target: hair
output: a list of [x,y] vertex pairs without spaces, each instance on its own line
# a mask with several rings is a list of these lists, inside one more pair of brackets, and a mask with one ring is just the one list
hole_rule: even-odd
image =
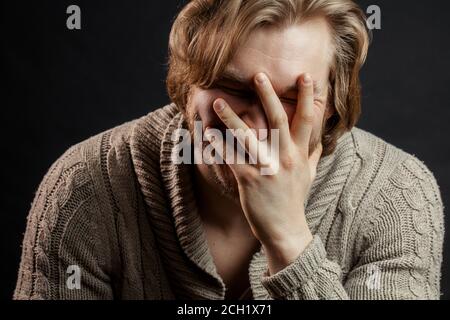
[[334,111],[324,125],[322,137],[323,156],[334,152],[338,139],[347,131],[351,130],[356,125],[361,112],[361,91],[359,79],[359,72],[366,59],[370,38],[370,32],[367,28],[365,14],[353,0],[191,0],[181,11],[175,20],[170,34],[169,45],[168,75],[166,82],[169,97],[181,110],[185,111],[192,85],[207,88],[214,82],[231,60],[239,45],[248,37],[249,33],[257,28],[265,26],[286,27],[316,17],[326,18],[332,37],[333,58],[330,66],[329,85],[329,105]]

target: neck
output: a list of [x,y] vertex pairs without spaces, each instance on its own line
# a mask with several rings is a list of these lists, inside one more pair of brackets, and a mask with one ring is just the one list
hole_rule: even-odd
[[204,223],[210,226],[220,230],[227,234],[246,233],[251,232],[251,231],[240,203],[239,199],[232,199],[231,197],[224,195],[219,186],[214,180],[209,177],[208,169],[201,166],[203,165],[197,165],[195,171],[195,191],[200,215]]

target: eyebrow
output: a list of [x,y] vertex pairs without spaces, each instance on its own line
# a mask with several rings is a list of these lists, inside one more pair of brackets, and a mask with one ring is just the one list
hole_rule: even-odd
[[[254,90],[254,84],[252,80],[237,73],[233,71],[229,70],[225,70],[222,74],[218,79],[218,81],[226,81],[233,82],[241,86],[249,88]],[[292,92],[298,92],[298,86],[296,82],[295,84],[291,85],[284,89],[280,96]],[[320,96],[322,89],[316,80],[313,80],[313,86],[314,96]]]

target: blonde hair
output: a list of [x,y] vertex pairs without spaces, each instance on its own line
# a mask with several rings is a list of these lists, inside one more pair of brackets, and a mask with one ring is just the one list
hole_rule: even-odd
[[353,0],[192,0],[184,7],[175,20],[170,34],[169,47],[168,75],[166,82],[169,97],[181,110],[185,110],[192,85],[208,88],[221,73],[232,58],[237,48],[255,28],[266,26],[282,27],[291,25],[313,17],[324,17],[328,23],[332,34],[334,54],[329,78],[330,92],[329,104],[335,110],[324,126],[322,141],[325,155],[331,154],[334,150],[339,137],[354,126],[358,120],[361,113],[359,72],[366,59],[369,42],[369,32],[366,26],[365,15]]

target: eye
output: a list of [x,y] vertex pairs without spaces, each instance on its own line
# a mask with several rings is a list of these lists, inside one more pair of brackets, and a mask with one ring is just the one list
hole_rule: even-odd
[[284,98],[280,98],[280,100],[283,104],[284,103],[291,105],[295,105],[293,106],[297,105],[297,99]]
[[229,94],[234,96],[249,99],[251,99],[254,95],[253,93],[249,91],[232,88],[225,86],[220,86],[220,89]]

